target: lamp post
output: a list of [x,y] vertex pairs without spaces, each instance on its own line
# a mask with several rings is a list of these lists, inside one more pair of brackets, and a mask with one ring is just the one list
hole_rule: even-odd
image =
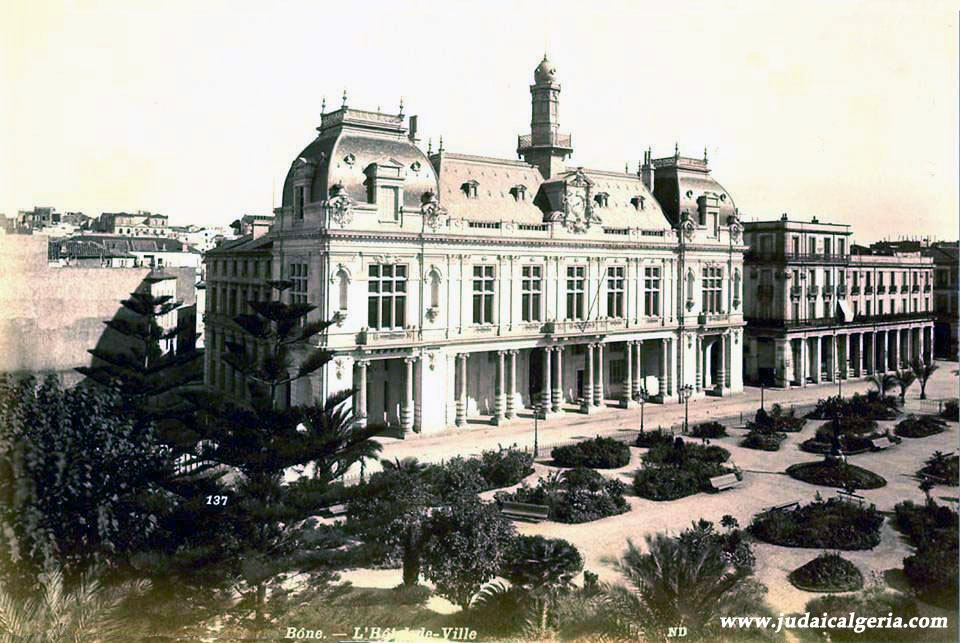
[[537,403],[533,405],[534,419],[534,448],[533,446],[534,454],[534,459],[538,458],[538,422],[540,418],[542,403]]
[[764,409],[764,394],[765,380],[763,376],[761,376],[760,381],[761,405],[761,409]]
[[683,432],[685,435],[688,431],[688,402],[693,393],[693,386],[688,384],[681,387],[679,390],[681,398],[684,402],[685,408]]
[[842,400],[842,387],[841,370],[838,368],[836,371],[836,377],[838,385],[838,398],[839,396]]
[[648,392],[644,386],[642,386],[634,393],[634,399],[640,403],[640,431],[644,433],[644,407],[645,403],[648,398]]

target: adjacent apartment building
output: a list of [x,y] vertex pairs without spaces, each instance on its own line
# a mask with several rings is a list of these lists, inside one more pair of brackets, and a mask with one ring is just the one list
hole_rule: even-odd
[[849,225],[790,220],[785,214],[780,220],[745,223],[745,238],[749,248],[745,258],[746,273],[744,314],[747,324],[747,339],[744,353],[746,381],[781,387],[798,386],[895,370],[917,358],[932,360],[933,318],[932,298],[933,260],[918,251],[909,252],[852,245]]
[[[337,321],[316,343],[336,354],[326,368],[286,392],[292,403],[308,403],[341,389],[356,387],[355,411],[369,421],[427,433],[479,419],[500,425],[539,403],[549,414],[588,413],[605,406],[632,407],[639,394],[663,403],[742,391],[743,303],[743,230],[732,196],[712,176],[706,159],[674,155],[656,160],[648,150],[637,173],[582,168],[566,163],[574,149],[571,136],[560,132],[558,114],[560,87],[555,67],[545,57],[533,74],[531,132],[517,137],[518,160],[422,149],[416,144],[416,118],[363,110],[346,106],[323,115],[316,138],[294,157],[270,228],[253,226],[244,237],[206,252],[206,382],[240,397],[246,393],[241,379],[221,358],[226,342],[244,340],[231,318],[272,295],[264,280],[281,278],[292,282],[287,299],[317,305],[312,317]],[[246,343],[252,357],[261,349]]]

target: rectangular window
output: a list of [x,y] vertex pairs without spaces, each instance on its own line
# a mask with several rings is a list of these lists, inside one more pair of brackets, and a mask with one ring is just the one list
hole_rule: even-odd
[[866,271],[865,276],[865,285],[867,288],[871,287],[872,273]]
[[[625,268],[622,266],[610,266],[607,271],[607,316],[614,318],[620,318],[624,317],[624,272]],[[620,381],[616,379],[613,381]]]
[[473,324],[494,324],[494,314],[493,305],[495,289],[494,266],[490,265],[473,266]]
[[582,320],[585,319],[585,266],[567,266],[566,295],[566,318]]
[[816,305],[815,301],[811,301],[808,305],[808,319],[816,319],[817,315],[816,314]]
[[304,209],[304,186],[297,186],[295,189],[295,202],[294,200],[295,216],[296,219],[302,219],[304,215],[303,209]]
[[871,316],[872,308],[872,302],[868,299],[865,303],[865,308],[866,316]]
[[794,302],[792,305],[792,320],[799,320],[800,316],[800,306],[799,302]]
[[522,276],[521,291],[522,295],[521,309],[522,307],[521,315],[522,321],[528,322],[541,321],[542,272],[542,266],[522,266]]
[[829,238],[825,238],[824,241],[824,254],[826,255],[830,255],[831,253],[831,246],[832,248],[831,239]]
[[795,256],[800,254],[800,237],[793,237],[792,239],[793,245],[792,249]]
[[235,316],[237,313],[237,288],[231,288],[230,291],[229,312],[230,316]]
[[877,314],[881,316],[884,315],[884,304],[883,300],[879,300],[881,301],[878,301],[878,309]]
[[837,243],[838,245],[838,254],[842,256],[845,254],[845,240],[843,239],[838,239]]
[[816,239],[812,236],[808,241],[808,251],[810,255],[816,254]]
[[704,267],[702,270],[702,311],[706,313],[717,313],[721,312],[722,269],[717,267]]
[[859,312],[859,300],[855,299],[854,299],[852,303],[853,303],[853,311],[854,317],[858,317],[860,313]]
[[809,282],[810,280],[809,286],[814,286],[817,284],[816,275],[816,270],[814,269],[810,269],[809,272]]
[[644,270],[644,286],[645,290],[644,297],[644,314],[651,317],[660,315],[660,267],[646,267]]
[[308,265],[304,263],[292,263],[290,266],[290,279],[293,285],[290,290],[291,294],[291,304],[307,304],[308,284]]
[[378,192],[378,208],[381,221],[399,221],[400,206],[399,201],[399,188],[395,187],[381,187]]
[[372,329],[402,329],[405,324],[405,315],[407,275],[407,266],[400,264],[373,264],[368,267],[368,327]]

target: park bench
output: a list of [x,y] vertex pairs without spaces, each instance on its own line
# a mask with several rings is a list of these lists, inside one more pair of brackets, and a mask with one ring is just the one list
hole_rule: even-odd
[[860,505],[862,505],[866,499],[865,497],[843,490],[838,490],[837,493],[841,500],[851,502],[856,502]]
[[323,508],[320,513],[326,517],[337,517],[342,516],[346,514],[346,504],[336,504]]
[[548,518],[549,512],[549,506],[543,505],[505,501],[502,505],[501,512],[506,516],[514,520],[518,520],[526,522],[539,522]]
[[871,440],[872,445],[875,450],[882,450],[890,447],[895,444],[886,437],[874,438],[876,439]]
[[710,478],[710,483],[716,490],[720,491],[737,486],[740,482],[734,473],[732,473]]
[[767,513],[783,511],[790,509],[799,507],[799,501],[795,500],[795,501],[788,502],[777,505],[771,506],[764,509],[762,513]]

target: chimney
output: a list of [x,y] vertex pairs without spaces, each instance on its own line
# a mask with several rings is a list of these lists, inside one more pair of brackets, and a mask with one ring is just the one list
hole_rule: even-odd
[[655,175],[652,163],[652,152],[648,147],[648,150],[644,152],[644,161],[640,173],[642,182],[652,194],[654,190]]
[[408,137],[411,143],[416,144],[418,143],[417,135],[418,125],[418,115],[410,115],[409,120]]

